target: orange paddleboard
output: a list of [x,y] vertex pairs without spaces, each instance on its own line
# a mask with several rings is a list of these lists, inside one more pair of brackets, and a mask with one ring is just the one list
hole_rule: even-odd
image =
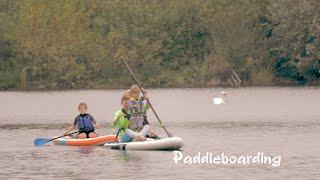
[[77,146],[95,146],[104,145],[105,143],[112,142],[116,142],[116,136],[114,135],[108,135],[106,136],[101,136],[94,138],[79,139],[69,138],[59,138],[53,141],[54,144],[57,145]]

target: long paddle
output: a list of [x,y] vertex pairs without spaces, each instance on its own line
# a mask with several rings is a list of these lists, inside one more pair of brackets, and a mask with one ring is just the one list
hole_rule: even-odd
[[[166,133],[168,137],[172,137],[172,134],[170,133],[169,132],[162,123],[162,122],[157,114],[155,110],[150,102],[150,101],[147,97],[146,99],[150,107],[158,120],[162,128],[163,128]],[[144,90],[143,92],[140,84],[134,74],[127,62],[125,58],[122,58],[125,64],[132,76],[138,86],[144,97],[145,97],[145,95]]]
[[119,128],[116,135],[115,140],[115,142],[119,141],[117,140],[120,132],[122,130]]
[[74,134],[79,132],[80,131],[75,131],[77,132],[74,132],[67,134],[57,137],[51,139],[49,138],[36,138],[34,141],[34,145],[37,146],[42,146],[47,143],[59,138]]

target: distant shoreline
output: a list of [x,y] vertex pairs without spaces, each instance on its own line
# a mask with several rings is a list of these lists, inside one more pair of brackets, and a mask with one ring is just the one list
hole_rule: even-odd
[[[244,85],[236,87],[232,86],[202,86],[186,87],[188,86],[182,87],[150,87],[146,86],[147,89],[200,89],[221,88],[235,89],[242,88],[263,88],[261,87],[270,88],[274,88],[272,87],[279,88],[307,88],[305,87],[314,88],[320,88],[320,85],[306,85],[286,84],[279,84],[275,85]],[[17,88],[2,90],[0,90],[0,92],[26,92],[31,91],[35,92],[48,91],[76,91],[95,90],[124,90],[128,88],[129,88],[129,86],[127,87],[121,87],[115,88],[117,87],[111,88],[84,88],[25,88],[27,89],[21,88]]]

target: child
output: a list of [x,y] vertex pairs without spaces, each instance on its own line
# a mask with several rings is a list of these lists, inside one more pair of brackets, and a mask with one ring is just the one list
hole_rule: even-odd
[[138,86],[139,85],[132,85],[130,89],[130,94],[129,92],[130,99],[128,103],[128,114],[130,114],[130,129],[144,136],[147,136],[149,132],[150,126],[148,121],[147,120],[147,116],[146,112],[150,107],[148,103],[146,101],[149,97],[147,92],[143,89],[141,89],[143,92],[145,96],[140,97],[140,90]]
[[147,119],[147,111],[150,107],[150,106],[147,101],[149,97],[148,93],[142,88],[141,91],[143,92],[144,96],[140,97],[140,90],[138,86],[139,85],[132,85],[129,91],[130,101],[129,99],[128,113],[130,116],[130,129],[134,131],[135,132],[139,132],[139,134],[148,137],[158,139],[160,138],[151,130],[151,127]]
[[88,113],[87,112],[87,107],[86,103],[80,103],[78,107],[78,112],[80,113],[75,119],[73,124],[70,128],[65,134],[67,134],[73,130],[77,128],[78,128],[79,132],[79,133],[77,136],[77,138],[81,139],[88,138],[94,138],[98,136],[99,135],[95,132],[95,128],[98,127],[98,123],[97,122],[93,117],[93,116]]
[[129,98],[128,94],[126,94],[121,98],[121,102],[122,108],[116,111],[114,117],[112,124],[112,127],[116,127],[119,128],[119,138],[121,142],[127,142],[136,141],[145,140],[145,138],[144,136],[134,132],[130,129],[129,130],[130,122],[130,116],[128,113],[130,96]]

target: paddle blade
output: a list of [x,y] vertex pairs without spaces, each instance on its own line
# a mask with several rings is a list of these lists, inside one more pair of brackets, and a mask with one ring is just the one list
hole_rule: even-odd
[[49,138],[38,138],[34,140],[34,145],[37,146],[42,146],[47,143],[51,141],[50,140]]

